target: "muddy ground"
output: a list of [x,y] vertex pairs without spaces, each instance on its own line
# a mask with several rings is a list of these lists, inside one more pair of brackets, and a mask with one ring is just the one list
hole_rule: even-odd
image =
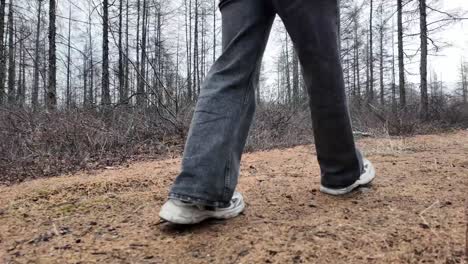
[[239,190],[243,192],[247,203],[245,214],[231,221],[210,221],[197,226],[182,228],[160,223],[158,210],[167,195],[168,187],[178,171],[180,162],[178,158],[153,162],[141,162],[91,173],[86,172],[54,178],[36,180],[9,187],[0,187],[0,263],[464,263],[467,238],[468,150],[468,131],[459,131],[454,133],[406,138],[360,140],[359,145],[375,165],[378,174],[372,188],[365,188],[345,197],[336,198],[319,193],[319,170],[312,146],[301,146],[296,148],[252,153],[245,156],[242,169]]

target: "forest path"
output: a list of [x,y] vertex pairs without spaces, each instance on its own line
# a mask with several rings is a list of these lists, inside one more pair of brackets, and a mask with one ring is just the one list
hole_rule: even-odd
[[359,145],[376,167],[377,177],[372,188],[364,188],[344,197],[333,197],[319,193],[319,169],[312,146],[301,146],[289,149],[251,153],[244,156],[239,187],[245,197],[248,207],[243,215],[230,221],[209,221],[197,226],[182,228],[160,223],[157,212],[166,197],[169,186],[180,166],[180,159],[137,163],[90,173],[84,172],[68,176],[36,180],[9,187],[0,187],[0,263],[391,263],[464,263],[466,239],[466,206],[468,175],[468,130],[445,134],[389,139],[364,139],[359,141]]

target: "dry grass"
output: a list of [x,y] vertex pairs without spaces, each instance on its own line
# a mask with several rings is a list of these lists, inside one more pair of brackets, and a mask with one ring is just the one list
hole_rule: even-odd
[[408,138],[364,139],[358,143],[376,165],[378,176],[372,188],[365,188],[348,196],[337,198],[320,194],[317,190],[319,182],[319,170],[311,146],[301,146],[289,149],[265,151],[247,154],[244,159],[239,188],[244,194],[248,204],[247,211],[240,217],[228,222],[211,221],[195,227],[179,228],[160,224],[157,213],[167,194],[168,187],[179,170],[180,159],[133,163],[127,166],[110,168],[90,173],[85,172],[53,178],[36,180],[9,187],[0,187],[0,262],[5,263],[286,263],[463,263],[466,235],[465,201],[468,178],[468,164],[466,158],[468,151],[468,131],[460,131],[455,133]]

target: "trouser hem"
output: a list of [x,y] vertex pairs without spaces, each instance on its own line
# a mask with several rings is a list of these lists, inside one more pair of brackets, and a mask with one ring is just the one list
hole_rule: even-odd
[[186,202],[194,203],[195,204],[213,207],[222,208],[229,206],[230,203],[228,202],[213,201],[193,196],[194,195],[188,195],[171,192],[169,195],[169,199],[174,199]]

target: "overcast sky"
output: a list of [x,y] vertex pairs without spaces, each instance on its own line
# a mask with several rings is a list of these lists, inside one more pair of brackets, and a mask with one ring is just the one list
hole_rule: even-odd
[[[446,28],[447,29],[440,33],[440,38],[445,39],[454,45],[441,51],[438,57],[430,57],[430,68],[434,69],[437,73],[441,74],[442,79],[449,82],[457,82],[460,78],[459,68],[462,57],[464,57],[466,62],[468,60],[468,21],[465,21]],[[442,3],[445,9],[451,9],[468,11],[468,0],[443,0]]]

